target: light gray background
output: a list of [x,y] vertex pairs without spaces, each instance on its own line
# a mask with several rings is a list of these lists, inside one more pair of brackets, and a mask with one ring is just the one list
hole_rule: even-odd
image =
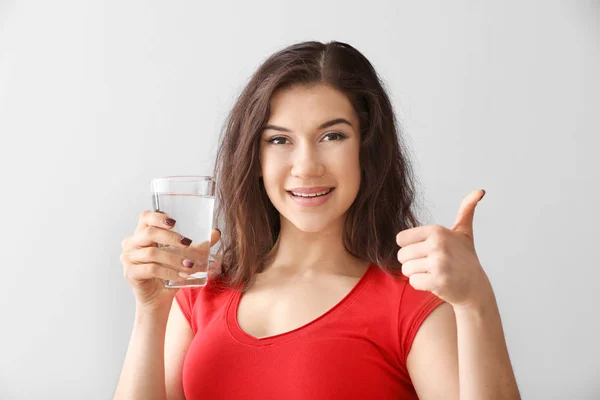
[[496,289],[514,369],[524,399],[600,399],[598,216],[600,72],[600,3],[589,1],[430,2],[382,1],[240,1],[220,1],[205,5],[198,1],[0,1],[0,32],[1,234],[2,250],[0,389],[1,399],[111,399],[121,368],[132,325],[135,302],[119,262],[121,240],[132,233],[141,210],[150,208],[149,181],[154,176],[210,173],[219,131],[232,102],[256,67],[271,53],[291,43],[309,39],[346,41],[367,55],[385,80],[413,151],[426,222],[452,227],[460,202],[472,189],[485,188],[488,193],[476,209],[475,233],[477,252]]

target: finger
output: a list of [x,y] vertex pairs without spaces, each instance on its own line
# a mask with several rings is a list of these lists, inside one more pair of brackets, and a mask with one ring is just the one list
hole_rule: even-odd
[[410,277],[416,274],[428,273],[431,271],[430,266],[430,260],[426,258],[422,258],[420,259],[412,260],[405,262],[402,266],[401,271],[404,276]]
[[409,283],[414,289],[424,291],[431,291],[433,288],[433,278],[431,274],[421,273],[416,273],[418,274],[411,275],[409,279]]
[[210,247],[214,246],[220,239],[221,235],[221,231],[218,229],[213,229],[211,233],[211,236]]
[[403,264],[410,260],[424,258],[429,254],[430,250],[430,243],[426,242],[420,242],[402,247],[397,253],[397,258],[399,262]]
[[176,232],[149,225],[140,231],[133,235],[129,243],[132,247],[144,247],[151,246],[155,243],[181,248],[188,248],[192,242],[192,240],[183,236]]
[[164,213],[159,211],[153,212],[148,210],[144,210],[141,214],[139,218],[138,225],[135,231],[137,233],[142,230],[148,226],[154,226],[159,227],[165,229],[171,229],[175,226],[176,222],[175,220]]
[[477,190],[472,192],[464,198],[460,205],[455,222],[452,230],[461,231],[471,238],[473,238],[473,222],[475,210],[476,207],[485,194],[485,190]]
[[433,231],[440,228],[438,225],[427,225],[418,227],[407,229],[400,232],[396,235],[396,242],[400,247],[404,247],[412,244],[424,241],[428,238]]
[[[202,241],[204,242],[194,243],[190,245],[189,249],[185,251],[185,254],[193,259],[202,259],[206,256],[209,251],[208,241]],[[220,240],[221,232],[217,229],[213,229],[211,233],[210,247],[212,247]]]
[[[204,272],[211,268],[208,261],[210,252],[208,241],[206,241],[199,243],[193,243],[186,249],[178,249],[177,252],[182,256],[190,260],[196,261],[194,268],[198,268],[198,272],[200,271]],[[212,229],[211,235],[210,246],[213,246],[220,240],[221,234],[220,230],[216,229]]]
[[149,264],[153,263],[160,264],[164,266],[181,272],[190,273],[196,272],[193,267],[196,266],[193,260],[188,259],[178,254],[155,247],[145,247],[126,253],[125,257],[128,262],[134,264]]
[[180,281],[187,278],[187,276],[181,276],[179,272],[173,269],[154,263],[148,263],[146,264],[132,264],[126,268],[125,276],[127,280],[134,281],[132,280],[141,281],[157,278],[168,280]]

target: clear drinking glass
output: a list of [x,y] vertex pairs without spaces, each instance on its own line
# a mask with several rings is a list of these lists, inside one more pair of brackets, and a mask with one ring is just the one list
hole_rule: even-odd
[[[169,176],[171,177],[156,178],[151,181],[152,197],[154,211],[163,213],[176,220],[174,231],[192,240],[192,245],[208,241],[206,260],[192,260],[195,265],[206,265],[207,271],[210,259],[210,241],[213,219],[215,180],[210,176]],[[207,282],[209,272],[196,272],[184,281],[177,282],[170,280],[164,280],[165,286],[172,288],[204,286]],[[182,254],[183,249],[160,244],[159,247],[175,253]]]

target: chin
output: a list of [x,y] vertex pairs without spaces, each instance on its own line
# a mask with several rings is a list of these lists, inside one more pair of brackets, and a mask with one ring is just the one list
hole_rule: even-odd
[[286,218],[288,223],[292,225],[297,229],[303,232],[308,233],[315,233],[323,231],[331,227],[334,222],[334,219],[325,217],[323,216],[316,215],[312,216],[295,216],[291,219]]
[[314,224],[304,222],[298,223],[291,223],[299,230],[306,233],[315,233],[320,232],[327,228],[327,224],[319,223],[312,223]]
[[[294,204],[290,207],[288,203],[285,200],[278,204],[280,207],[276,206],[282,219],[282,223],[290,224],[300,231],[307,233],[316,233],[332,229],[336,225],[343,222],[344,217],[347,211],[341,214],[336,211],[342,208],[346,208],[342,205],[332,202],[331,204],[315,208],[311,207],[301,208]],[[350,204],[346,205],[349,209]]]

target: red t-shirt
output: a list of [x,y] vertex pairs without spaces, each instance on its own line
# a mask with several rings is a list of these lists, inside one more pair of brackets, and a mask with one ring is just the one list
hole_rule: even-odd
[[259,339],[246,334],[237,323],[237,311],[241,293],[230,289],[216,290],[220,285],[210,280],[205,287],[180,289],[176,296],[179,306],[189,322],[195,335],[185,358],[182,376],[184,392],[187,400],[236,399],[318,400],[347,399],[417,399],[406,366],[406,358],[418,329],[427,316],[444,301],[431,293],[413,289],[405,277],[394,279],[377,266],[371,265],[355,286],[338,304],[310,323],[286,333]]

